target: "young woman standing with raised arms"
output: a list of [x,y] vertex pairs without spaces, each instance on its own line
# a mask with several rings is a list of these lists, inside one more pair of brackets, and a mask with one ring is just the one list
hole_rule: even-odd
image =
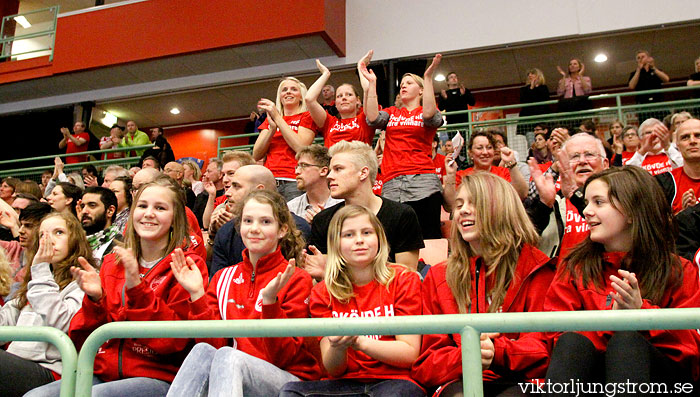
[[433,88],[433,75],[441,60],[441,55],[437,54],[425,72],[423,78],[409,72],[402,77],[400,87],[400,97],[403,107],[399,108],[394,106],[379,111],[376,88],[377,78],[373,71],[368,70],[365,63],[359,64],[360,71],[369,83],[366,96],[365,109],[368,123],[372,128],[386,129],[386,139],[382,163],[383,197],[410,205],[418,216],[424,239],[441,238],[440,223],[440,209],[442,202],[442,186],[436,173],[432,158],[432,142],[438,127],[443,124],[442,116],[437,108]]
[[305,104],[306,86],[294,77],[286,77],[280,83],[277,90],[276,103],[262,97],[258,103],[258,107],[267,113],[267,118],[259,127],[260,134],[253,147],[253,158],[257,161],[265,159],[264,165],[271,170],[277,181],[278,191],[288,201],[302,194],[296,187],[296,180],[295,167],[297,163],[295,157],[296,153],[302,148],[311,144],[315,135],[313,123]]
[[[306,105],[314,122],[322,131],[325,146],[329,148],[341,140],[352,141],[356,140],[371,144],[375,134],[375,129],[368,126],[365,114],[362,108],[362,101],[356,88],[351,84],[346,83],[339,86],[336,90],[335,106],[338,110],[338,117],[332,116],[318,103],[317,99],[322,89],[326,84],[330,76],[330,71],[320,61],[316,60],[321,75],[309,89],[305,98]],[[371,59],[372,51],[369,51],[358,63],[358,70],[361,64],[367,65]],[[361,72],[359,74],[364,92],[369,84]]]

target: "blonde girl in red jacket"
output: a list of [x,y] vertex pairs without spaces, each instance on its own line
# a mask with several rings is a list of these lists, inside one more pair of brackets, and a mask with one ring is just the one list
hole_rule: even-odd
[[[456,198],[451,239],[452,252],[446,263],[431,267],[423,283],[423,314],[430,314],[521,312],[542,311],[546,291],[554,275],[554,268],[548,257],[536,248],[538,237],[514,188],[504,179],[494,174],[481,171],[464,177]],[[503,335],[482,334],[482,363],[485,395],[495,395],[505,392],[512,393],[521,390],[516,383],[544,376],[548,360],[548,353],[542,334],[512,333]],[[461,339],[458,334],[448,335],[424,335],[421,355],[414,365],[412,372],[415,379],[432,390],[439,386],[437,395],[443,396],[462,395]]]
[[[311,295],[311,316],[320,318],[369,317],[420,315],[420,280],[418,274],[399,265],[387,264],[389,247],[381,224],[375,215],[364,207],[349,205],[339,210],[331,221],[328,234],[328,258],[324,280],[315,286]],[[410,378],[410,367],[420,351],[420,335],[353,335],[323,337],[320,342],[323,365],[331,380],[289,383],[280,391],[280,396],[350,396],[361,395],[384,396],[425,396],[424,390]]]
[[[671,209],[661,189],[648,172],[638,167],[628,166],[620,168],[612,168],[590,177],[584,186],[587,205],[583,212],[590,229],[590,236],[568,254],[559,269],[545,300],[545,310],[560,311],[583,310],[614,310],[689,307],[700,307],[698,273],[697,267],[675,254],[674,230]],[[649,331],[602,331],[552,334],[555,343],[546,377],[551,382],[577,382],[583,386],[591,382],[605,383],[606,391],[621,386],[657,382],[667,383],[688,382],[698,379],[698,343],[700,339],[696,330],[653,330]]]
[[[307,318],[309,314],[308,301],[313,282],[307,272],[294,265],[303,248],[303,240],[282,196],[274,191],[254,190],[240,203],[236,211],[240,215],[236,220],[244,245],[243,262],[221,270],[214,275],[207,290],[201,276],[190,261],[178,260],[173,263],[173,269],[180,283],[190,294],[190,320],[214,320]],[[183,364],[167,396],[276,396],[282,386],[289,381],[316,379],[320,376],[320,367],[300,337],[273,338],[212,339],[196,345]]]
[[[181,187],[169,176],[161,176],[142,186],[136,194],[127,225],[124,247],[116,247],[113,253],[105,257],[99,273],[86,262],[81,261],[81,268],[73,267],[71,271],[79,286],[85,293],[81,309],[75,316],[70,325],[69,335],[79,349],[90,333],[103,324],[115,321],[162,321],[183,320],[187,318],[189,294],[179,285],[171,270],[172,253],[187,257],[195,270],[207,279],[206,263],[189,249],[189,228],[185,211],[185,197]],[[192,339],[152,338],[110,339],[100,347],[94,361],[93,395],[141,397],[165,396],[172,380],[187,352],[194,343]],[[60,384],[56,382],[31,391],[30,396],[59,396]]]

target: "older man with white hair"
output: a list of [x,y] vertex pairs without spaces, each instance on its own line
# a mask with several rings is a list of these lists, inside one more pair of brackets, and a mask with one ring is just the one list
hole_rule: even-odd
[[654,118],[649,118],[640,125],[638,131],[639,137],[642,142],[638,150],[626,164],[642,167],[654,176],[671,171],[676,168],[683,166],[683,158],[681,154],[671,142],[671,133],[667,127],[659,120]]
[[560,259],[564,257],[572,247],[585,239],[589,233],[588,226],[580,212],[585,205],[581,189],[590,176],[608,168],[609,164],[602,141],[595,136],[584,133],[577,133],[567,140],[557,154],[561,180],[561,190],[557,193],[552,177],[546,178],[533,158],[528,161],[533,179],[539,193],[539,200],[530,204],[528,209],[531,218],[537,229],[542,231],[539,249],[552,257],[559,255]]

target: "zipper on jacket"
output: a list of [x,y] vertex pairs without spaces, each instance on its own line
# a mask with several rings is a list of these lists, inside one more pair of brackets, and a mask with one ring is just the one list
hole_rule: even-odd
[[118,353],[118,371],[119,379],[124,379],[123,370],[123,365],[122,355],[124,343],[124,339],[120,339]]
[[475,271],[475,275],[476,281],[475,279],[476,295],[476,313],[479,313],[479,281],[480,275],[481,259],[477,259],[476,262]]
[[251,276],[251,282],[249,290],[249,298],[253,298],[253,294],[255,289],[255,269],[253,269]]

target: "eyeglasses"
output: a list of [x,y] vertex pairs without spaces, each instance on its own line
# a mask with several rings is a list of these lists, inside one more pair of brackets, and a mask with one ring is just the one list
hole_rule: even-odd
[[321,165],[305,163],[301,162],[303,163],[299,163],[295,166],[295,170],[298,169],[304,170],[309,167],[317,167],[321,168],[322,167]]
[[602,156],[598,153],[596,153],[584,152],[583,154],[579,153],[576,153],[568,159],[570,164],[574,164],[580,162],[580,161],[583,156],[583,159],[587,162],[588,162],[592,161]]
[[625,138],[630,137],[637,136],[637,133],[635,132],[630,132],[623,134],[624,139]]
[[540,127],[536,127],[535,126],[534,131],[545,131],[545,129]]

